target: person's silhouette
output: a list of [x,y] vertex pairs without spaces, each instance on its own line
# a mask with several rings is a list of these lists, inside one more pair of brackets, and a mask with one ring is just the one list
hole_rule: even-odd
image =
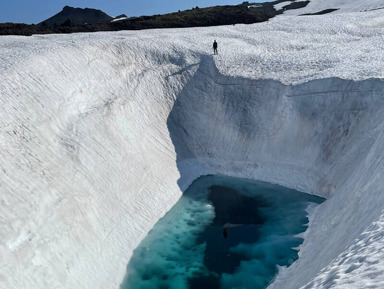
[[214,54],[218,54],[218,42],[217,44],[216,40],[214,40],[213,45]]
[[225,227],[223,230],[223,234],[224,238],[227,238],[228,235],[227,230]]

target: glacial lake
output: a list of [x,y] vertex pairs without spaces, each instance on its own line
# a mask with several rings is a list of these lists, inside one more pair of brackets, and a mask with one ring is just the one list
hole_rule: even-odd
[[120,289],[231,289],[235,288],[248,289],[262,289],[267,287],[274,279],[278,271],[278,266],[290,266],[298,257],[298,248],[303,242],[301,235],[306,231],[308,224],[307,209],[316,206],[325,200],[322,198],[272,184],[223,176],[216,175],[201,177],[194,181],[175,205],[163,218],[159,220],[141,243],[134,251],[127,268],[127,272]]

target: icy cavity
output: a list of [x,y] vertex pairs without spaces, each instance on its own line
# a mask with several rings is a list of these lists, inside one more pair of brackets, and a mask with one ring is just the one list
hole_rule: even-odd
[[[322,202],[321,198],[271,184],[221,176],[204,176],[194,181],[177,203],[154,227],[135,250],[127,268],[127,274],[121,288],[126,289],[162,288],[195,289],[219,288],[226,289],[238,288],[263,289],[270,283],[277,272],[278,266],[290,266],[297,258],[298,247],[302,242],[302,234],[307,228],[306,208]],[[223,227],[227,235],[223,236]]]
[[[382,242],[383,164],[383,145],[382,80],[384,63],[383,14],[376,12],[315,17],[283,17],[258,25],[152,31],[0,38],[0,159],[0,207],[0,288],[37,288],[118,288],[132,251],[161,216],[169,210],[192,180],[203,174],[219,173],[268,181],[329,197],[318,212],[311,214],[312,226],[301,249],[301,258],[286,270],[282,270],[272,288],[320,288],[339,285],[345,288],[361,288],[363,283],[380,289],[384,284]],[[213,38],[219,39],[219,56],[212,59],[209,55]],[[184,113],[185,119],[175,123]]]

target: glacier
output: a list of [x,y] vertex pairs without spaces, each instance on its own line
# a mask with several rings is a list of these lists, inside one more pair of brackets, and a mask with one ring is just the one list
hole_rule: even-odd
[[[219,174],[270,182],[327,198],[325,202],[309,214],[310,223],[297,261],[287,268],[281,267],[275,282],[268,288],[384,288],[383,262],[384,190],[383,82],[384,14],[379,10],[365,13],[342,13],[317,17],[283,16],[261,24],[198,28],[63,35],[9,36],[0,38],[0,192],[0,288],[58,288],[119,288],[132,252],[153,226],[177,201],[192,181],[202,175]],[[213,56],[210,49],[214,38],[219,41],[219,55]]]

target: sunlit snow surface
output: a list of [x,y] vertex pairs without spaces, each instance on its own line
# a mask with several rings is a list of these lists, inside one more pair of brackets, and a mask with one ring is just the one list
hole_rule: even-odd
[[[0,36],[0,288],[15,289],[91,289],[119,288],[132,252],[153,226],[177,201],[193,180],[202,175],[221,174],[270,182],[326,197],[327,201],[308,215],[311,223],[299,252],[300,258],[289,267],[280,271],[270,288],[384,288],[383,216],[384,192],[384,97],[384,56],[384,15],[382,11],[327,15],[319,17],[278,17],[261,24],[200,28],[61,35],[38,35],[30,37]],[[211,56],[213,39],[219,42],[219,55]],[[370,6],[371,1],[347,1]]]
[[[355,1],[347,0],[310,0],[309,4],[305,7],[300,9],[294,9],[285,11],[283,15],[299,15],[307,13],[315,13],[320,12],[327,9],[339,9],[333,13],[359,12],[370,11],[384,8],[384,0]],[[304,0],[297,0],[294,2],[299,2]]]
[[224,288],[263,289],[270,283],[277,272],[277,266],[290,266],[297,258],[298,247],[303,241],[301,234],[306,230],[308,223],[306,208],[324,200],[318,197],[270,184],[220,176],[204,176],[193,182],[178,202],[154,227],[134,252],[127,269],[127,275],[121,287],[125,289],[161,288],[188,289],[213,289]]

